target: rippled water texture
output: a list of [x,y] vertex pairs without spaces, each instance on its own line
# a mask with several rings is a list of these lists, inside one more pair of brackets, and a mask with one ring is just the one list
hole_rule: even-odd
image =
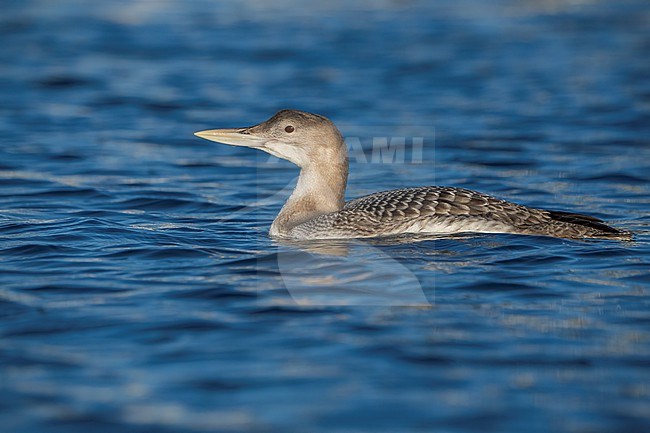
[[[650,249],[648,245],[650,174],[650,12],[646,1],[550,1],[336,1],[315,5],[294,1],[97,1],[3,1],[0,28],[0,416],[3,432],[488,432],[650,432]],[[442,238],[278,245],[265,234],[297,175],[295,167],[248,149],[221,146],[193,137],[194,130],[254,124],[287,107],[322,113],[337,122],[353,150],[349,198],[396,187],[435,184],[467,187],[534,206],[591,214],[637,234],[634,242],[582,241],[503,235],[466,235]],[[373,138],[404,137],[407,153],[372,157]],[[417,136],[425,140],[420,159],[414,151]]]

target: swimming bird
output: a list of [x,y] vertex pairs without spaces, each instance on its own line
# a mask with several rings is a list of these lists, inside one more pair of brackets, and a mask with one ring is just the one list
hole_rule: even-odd
[[415,233],[424,234],[449,234],[466,232],[541,235],[573,239],[590,238],[631,239],[631,233],[608,226],[602,220],[586,215],[528,207],[463,188],[435,186],[412,187],[380,192],[345,202],[345,194],[349,168],[347,147],[339,130],[328,118],[317,114],[294,110],[281,110],[269,119],[255,126],[227,129],[215,129],[196,132],[196,136],[215,142],[258,149],[293,163],[301,169],[295,189],[271,225],[269,234],[273,237],[298,240],[323,239],[366,238]]

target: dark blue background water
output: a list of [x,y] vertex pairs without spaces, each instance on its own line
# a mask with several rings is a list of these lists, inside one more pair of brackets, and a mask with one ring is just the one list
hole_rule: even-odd
[[[300,2],[127,1],[99,2],[3,1],[0,19],[0,417],[3,432],[168,432],[213,431],[308,432],[497,431],[642,432],[650,426],[650,248],[648,242],[650,190],[650,13],[646,2],[460,1],[337,1],[308,6]],[[191,136],[198,129],[256,124],[286,106],[326,114],[369,152],[373,136],[427,136],[422,162],[365,163],[353,157],[348,197],[409,185],[444,184],[476,189],[530,205],[590,213],[638,234],[634,242],[582,241],[501,235],[462,236],[414,243],[388,242],[279,245],[265,234],[298,170],[252,151],[208,143]]]

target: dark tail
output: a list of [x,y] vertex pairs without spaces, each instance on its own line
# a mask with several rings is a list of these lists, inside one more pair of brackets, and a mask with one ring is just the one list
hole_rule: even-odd
[[608,225],[602,220],[591,216],[580,214],[558,211],[547,211],[553,221],[575,225],[580,227],[581,231],[585,231],[584,235],[591,237],[608,237],[622,239],[632,239],[632,233],[628,231],[616,229]]

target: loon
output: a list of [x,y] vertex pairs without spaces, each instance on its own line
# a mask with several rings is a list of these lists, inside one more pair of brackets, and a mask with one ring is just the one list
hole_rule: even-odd
[[586,215],[528,207],[463,188],[434,186],[413,187],[380,192],[345,202],[345,194],[349,168],[347,147],[337,127],[327,117],[296,110],[281,110],[269,119],[254,126],[240,128],[207,130],[196,132],[196,136],[215,142],[258,149],[291,162],[301,169],[295,189],[271,225],[270,237],[298,240],[367,238],[409,234],[500,233],[548,236],[575,239],[589,238],[632,239],[632,233],[608,226],[602,220]]

